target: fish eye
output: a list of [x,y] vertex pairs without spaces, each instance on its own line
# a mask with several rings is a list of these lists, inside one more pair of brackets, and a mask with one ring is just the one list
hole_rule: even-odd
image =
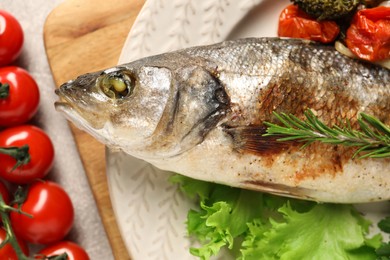
[[117,71],[109,74],[102,75],[100,80],[99,80],[98,84],[103,93],[108,97],[114,99],[119,99],[127,97],[131,95],[136,84],[135,78],[128,74]]

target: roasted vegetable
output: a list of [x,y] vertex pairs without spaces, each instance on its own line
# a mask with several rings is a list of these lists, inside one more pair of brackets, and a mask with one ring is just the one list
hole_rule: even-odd
[[363,1],[359,0],[291,0],[294,4],[299,6],[303,10],[314,18],[316,18],[319,20],[329,20],[338,19],[347,16],[357,9],[358,5]]
[[381,61],[390,59],[390,7],[380,6],[373,8],[360,10],[355,15],[347,32],[345,41],[348,48],[358,57],[370,61]]
[[329,43],[333,42],[339,34],[340,30],[338,24],[334,21],[318,21],[310,16],[299,8],[298,6],[292,5],[288,5],[282,12],[279,18],[278,31],[278,36],[282,37],[299,38],[311,40],[320,42],[325,43]]

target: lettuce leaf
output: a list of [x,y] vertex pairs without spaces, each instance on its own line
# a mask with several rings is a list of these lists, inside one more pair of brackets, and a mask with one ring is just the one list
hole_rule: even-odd
[[261,259],[326,259],[377,259],[376,251],[381,245],[382,235],[377,235],[371,239],[367,237],[368,229],[371,223],[367,220],[351,205],[323,204],[287,198],[196,180],[180,175],[174,175],[170,181],[178,184],[182,192],[192,199],[199,201],[199,208],[190,210],[187,217],[187,228],[189,236],[196,238],[201,246],[191,248],[190,253],[202,259],[207,259],[218,254],[223,247],[229,249],[236,258],[244,260]]
[[245,233],[248,229],[247,224],[254,220],[254,218],[262,214],[263,210],[263,194],[257,192],[239,189],[195,180],[180,175],[176,175],[170,179],[174,183],[180,183],[180,189],[192,199],[198,196],[200,201],[200,211],[192,210],[188,213],[187,224],[188,232],[190,236],[195,236],[203,245],[198,248],[191,248],[190,253],[203,259],[209,259],[212,255],[217,255],[221,248],[226,246],[227,248],[232,249],[234,245],[234,240]]
[[288,202],[278,210],[283,214],[284,221],[278,223],[270,218],[271,228],[264,228],[261,223],[249,223],[249,232],[243,244],[242,259],[300,259],[304,260],[325,259],[376,259],[374,248],[369,248],[366,236],[370,223],[359,216],[352,206],[348,205],[322,204],[317,204],[308,212],[300,213],[294,210]]
[[[376,253],[378,257],[378,259],[383,260],[390,260],[390,241],[386,242],[383,242],[380,246],[380,247],[376,249]],[[383,219],[378,223],[378,226],[382,232],[389,234],[390,234],[390,217],[387,217]]]

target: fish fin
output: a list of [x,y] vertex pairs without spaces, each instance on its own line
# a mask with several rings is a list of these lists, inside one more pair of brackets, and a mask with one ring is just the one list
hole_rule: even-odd
[[266,132],[267,127],[263,125],[248,126],[226,127],[224,131],[232,137],[235,149],[241,152],[247,152],[258,155],[273,154],[282,152],[290,148],[293,142],[278,141],[279,137],[277,136],[263,136]]
[[241,186],[246,188],[249,189],[266,192],[281,196],[301,199],[310,200],[315,200],[314,198],[310,196],[311,192],[311,190],[303,187],[295,186],[290,186],[278,183],[273,183],[269,181],[253,180],[247,180],[243,182],[242,181]]
[[223,85],[216,76],[202,67],[196,66],[190,66],[185,69],[186,73],[181,73],[176,76],[176,83],[173,87],[177,89],[173,99],[169,107],[170,112],[168,113],[167,124],[163,134],[165,139],[172,137],[175,139],[180,139],[179,144],[172,142],[178,149],[175,154],[180,154],[192,148],[203,141],[209,132],[215,128],[222,118],[224,118],[230,108],[230,100]]

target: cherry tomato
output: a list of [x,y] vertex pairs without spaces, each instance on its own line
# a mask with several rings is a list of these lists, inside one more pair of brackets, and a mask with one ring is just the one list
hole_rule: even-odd
[[37,112],[40,99],[39,89],[37,83],[27,71],[21,68],[14,66],[11,66],[0,68],[0,83],[9,85],[9,93],[7,98],[0,98],[0,126],[12,126],[25,123],[31,119]]
[[370,9],[364,9],[357,12],[354,17],[349,28],[348,28],[346,36],[346,42],[347,46],[354,54],[363,59],[371,61],[377,61],[390,58],[390,7],[381,6]]
[[16,163],[15,159],[8,155],[0,154],[0,177],[4,178],[4,179],[13,183],[22,184],[29,183],[36,179],[40,179],[47,175],[52,167],[54,159],[54,147],[49,137],[44,131],[37,127],[30,125],[21,125],[3,130],[0,134],[0,147],[14,147],[12,146],[20,147],[27,144],[29,147],[29,152],[31,159],[27,164],[19,166],[15,169],[13,169]]
[[36,259],[46,259],[38,255],[42,255],[47,257],[60,255],[64,253],[67,253],[68,258],[66,259],[71,260],[88,260],[90,259],[86,251],[81,247],[75,243],[68,241],[62,241],[57,243],[43,249],[38,253]]
[[72,203],[68,195],[62,187],[55,183],[50,181],[36,181],[29,187],[26,200],[21,206],[21,210],[26,213],[31,214],[32,218],[22,214],[12,211],[10,214],[10,219],[16,235],[25,241],[36,244],[49,244],[57,242],[63,239],[68,233],[72,227],[74,216],[74,211]]
[[293,5],[290,5],[284,9],[280,15],[279,19],[278,34],[281,37],[301,38],[320,42],[325,43],[331,42],[335,40],[340,31],[339,26],[333,21],[317,21],[301,10],[297,6]]
[[23,31],[21,26],[15,17],[9,13],[3,10],[0,10],[0,67],[8,64],[15,60],[20,54],[22,49],[24,38]]
[[[18,260],[18,258],[13,248],[10,244],[7,243],[5,246],[0,249],[0,259],[14,260]],[[24,254],[27,255],[29,254],[29,251],[27,246],[26,243],[18,238],[17,239],[17,240]],[[5,240],[6,236],[6,231],[2,228],[0,228],[0,243],[1,243]]]

